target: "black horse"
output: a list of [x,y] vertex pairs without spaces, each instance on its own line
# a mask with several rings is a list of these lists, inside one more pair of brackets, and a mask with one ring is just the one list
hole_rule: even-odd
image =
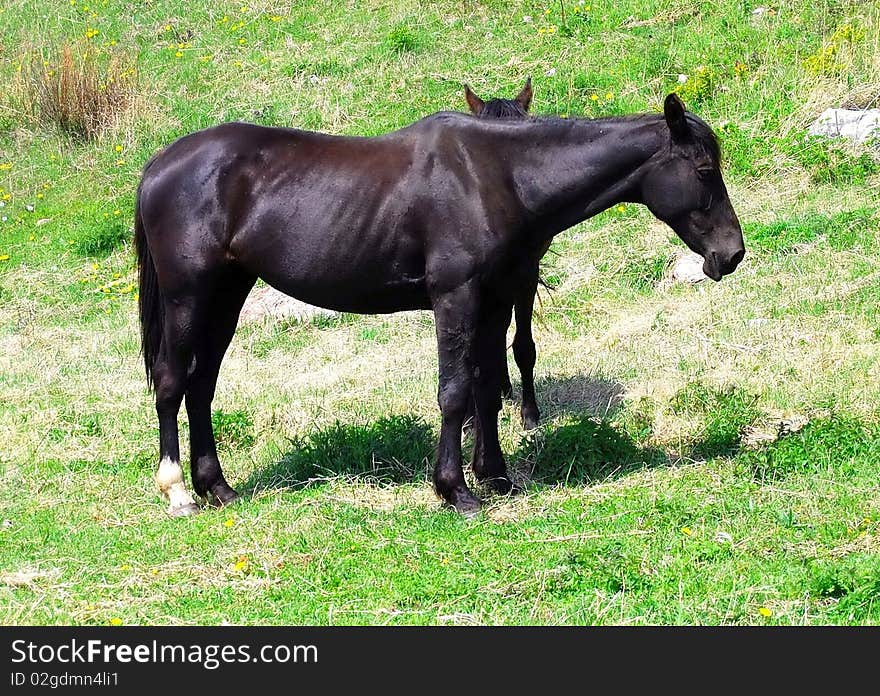
[[530,78],[527,78],[526,84],[514,99],[495,98],[485,101],[476,95],[466,83],[464,86],[465,98],[471,112],[476,116],[483,118],[527,118],[533,96],[533,92]]
[[[516,318],[516,330],[513,342],[514,357],[521,376],[522,395],[521,408],[521,417],[524,428],[529,429],[537,427],[540,417],[534,386],[534,368],[536,360],[536,349],[532,333],[532,318],[537,288],[540,280],[538,262],[536,260],[532,275],[518,290],[513,313]],[[465,98],[471,112],[479,118],[526,118],[533,98],[533,91],[529,77],[524,87],[514,99],[495,98],[485,101],[476,95],[466,83],[464,86]],[[501,383],[503,396],[511,396],[512,390],[505,354],[500,357],[502,373]],[[543,257],[549,247],[552,240],[548,240],[544,249],[539,252],[539,257]]]
[[712,130],[671,94],[665,99],[664,114],[598,119],[483,120],[452,111],[433,114],[395,132],[372,138],[334,136],[297,130],[230,122],[177,139],[146,165],[137,191],[135,236],[140,272],[139,309],[147,379],[154,384],[160,431],[160,461],[156,479],[173,515],[191,514],[198,509],[183,482],[180,463],[177,415],[184,396],[189,420],[192,483],[196,493],[222,505],[237,498],[223,476],[212,431],[211,404],[222,358],[231,340],[243,302],[258,277],[282,291],[310,303],[346,312],[383,313],[416,309],[433,309],[438,347],[441,428],[433,481],[436,492],[459,512],[472,515],[482,504],[464,482],[460,434],[470,398],[476,410],[472,469],[477,479],[503,495],[512,489],[498,439],[497,420],[501,396],[499,356],[505,353],[505,332],[519,288],[533,275],[536,261],[552,236],[622,201],[644,204],[704,260],[704,273],[716,281],[734,270],[745,254],[740,225],[721,177],[719,148]]

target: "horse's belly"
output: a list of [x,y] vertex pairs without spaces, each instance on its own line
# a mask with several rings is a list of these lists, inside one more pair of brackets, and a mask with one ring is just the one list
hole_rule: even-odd
[[269,274],[261,274],[264,280],[277,289],[291,296],[313,305],[343,312],[367,314],[378,313],[390,313],[399,311],[431,308],[424,277],[407,279],[384,283],[357,282],[353,279],[343,278],[324,279],[312,277],[308,278],[300,278],[293,276]]
[[310,304],[339,311],[358,313],[380,313],[431,308],[426,288],[424,258],[415,240],[400,236],[390,245],[387,236],[342,234],[335,230],[322,233],[312,230],[310,234],[294,232],[262,232],[238,235],[232,250],[233,254],[243,266],[277,289]]

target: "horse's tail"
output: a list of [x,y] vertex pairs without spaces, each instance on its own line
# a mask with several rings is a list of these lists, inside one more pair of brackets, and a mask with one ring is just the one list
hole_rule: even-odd
[[138,299],[142,350],[148,386],[153,387],[153,370],[159,353],[164,331],[164,311],[159,290],[154,262],[147,241],[141,211],[141,191],[139,185],[137,193],[134,224],[135,245],[139,270],[139,295]]

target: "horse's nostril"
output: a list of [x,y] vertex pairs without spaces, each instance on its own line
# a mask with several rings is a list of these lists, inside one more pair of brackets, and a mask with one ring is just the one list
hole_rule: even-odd
[[730,262],[731,268],[735,268],[743,260],[746,250],[742,249],[738,251],[731,257]]

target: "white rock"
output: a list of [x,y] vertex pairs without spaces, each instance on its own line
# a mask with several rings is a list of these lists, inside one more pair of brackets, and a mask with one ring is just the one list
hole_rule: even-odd
[[550,68],[545,72],[545,76],[551,76],[549,77],[555,76],[556,72],[557,72],[555,68]]
[[873,137],[880,138],[880,109],[872,109],[864,110],[829,108],[822,113],[807,130],[810,135],[847,138],[857,143],[864,143]]
[[240,322],[244,324],[266,319],[271,320],[277,320],[285,318],[292,318],[303,323],[309,321],[316,316],[336,316],[339,312],[310,305],[289,296],[271,287],[261,287],[252,291],[245,302],[240,315]]
[[688,75],[686,74],[678,74],[677,81],[681,84],[682,84],[686,83],[688,79]]
[[704,261],[703,257],[693,252],[685,252],[677,258],[673,266],[672,275],[676,281],[684,283],[694,284],[706,279],[707,277],[703,272],[702,268]]

